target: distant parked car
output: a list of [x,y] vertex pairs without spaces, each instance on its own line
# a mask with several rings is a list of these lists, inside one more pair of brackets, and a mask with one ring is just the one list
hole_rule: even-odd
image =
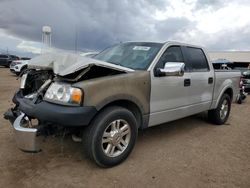
[[244,91],[248,93],[250,93],[250,69],[246,67],[235,67],[234,70],[238,70],[241,71],[241,85],[240,85],[241,87],[244,86]]
[[11,61],[17,60],[21,60],[20,59],[18,56],[13,55],[9,55],[11,59]]
[[246,67],[235,67],[234,70],[237,70],[241,71],[242,76],[243,74],[243,73],[249,70],[250,70],[250,69],[249,69]]
[[10,63],[9,60],[9,56],[7,55],[0,55],[0,65],[3,66],[8,67],[9,63]]
[[32,58],[26,57],[21,57],[20,60],[30,60]]
[[13,61],[12,62],[10,65],[10,71],[16,74],[17,75],[18,75],[26,69],[27,69],[28,63],[30,59],[31,58],[21,58],[21,60],[17,60]]
[[0,54],[0,66],[9,67],[11,62],[12,62],[12,57],[10,55]]
[[217,60],[213,60],[211,61],[213,65],[214,69],[229,70],[233,69],[232,68],[233,62],[230,61],[226,59],[215,59]]
[[16,55],[1,54],[0,55],[0,66],[9,67],[11,62],[14,60],[19,60],[19,57],[15,56]]
[[242,86],[244,86],[245,91],[249,93],[250,91],[250,69],[247,70],[242,73],[241,82],[242,80]]

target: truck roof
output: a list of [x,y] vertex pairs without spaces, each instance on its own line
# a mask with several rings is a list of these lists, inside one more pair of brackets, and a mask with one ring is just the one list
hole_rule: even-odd
[[144,43],[142,42],[149,43],[155,43],[165,45],[167,44],[176,45],[188,46],[197,48],[201,48],[205,49],[203,48],[205,47],[193,44],[191,44],[175,41],[168,41],[162,42],[152,41],[148,41],[144,40],[146,41],[126,41],[122,43],[128,43],[132,42],[131,43],[133,42],[138,43],[136,42],[140,43]]

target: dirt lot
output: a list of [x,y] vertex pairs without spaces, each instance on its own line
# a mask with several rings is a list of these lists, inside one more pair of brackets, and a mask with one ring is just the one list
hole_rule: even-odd
[[[150,187],[154,186],[161,187],[203,187],[250,187],[250,101],[248,97],[248,101],[241,105],[233,104],[231,115],[226,125],[220,126],[215,126],[207,123],[205,114],[201,114],[163,125],[151,128],[144,131],[140,131],[136,146],[128,159],[120,165],[109,169],[101,169],[84,157],[81,152],[81,144],[72,142],[70,138],[66,138],[63,142],[58,138],[51,138],[47,140],[43,152],[36,154],[29,154],[21,152],[16,148],[11,127],[8,121],[4,120],[2,115],[0,119],[0,187]],[[4,113],[12,104],[11,99],[19,83],[14,75],[5,68],[0,68],[0,114]]]

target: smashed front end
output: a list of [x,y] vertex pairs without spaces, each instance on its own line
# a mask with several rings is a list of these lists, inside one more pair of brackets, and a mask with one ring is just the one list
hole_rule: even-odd
[[[105,63],[103,65],[90,59],[78,59],[74,56],[64,56],[53,55],[45,58],[35,59],[33,64],[29,68],[21,77],[21,82],[19,90],[14,94],[13,101],[15,107],[8,110],[4,115],[5,119],[9,120],[13,126],[17,145],[21,150],[29,152],[39,152],[41,149],[41,145],[43,138],[54,134],[59,135],[61,134],[79,132],[79,128],[81,128],[88,125],[97,112],[96,108],[93,106],[84,106],[84,93],[83,88],[74,87],[74,83],[85,80],[106,76],[124,73],[127,71],[109,67],[107,67]],[[76,62],[68,65],[62,62],[62,66],[59,66],[58,61],[63,61]]]
[[48,88],[51,83],[53,79],[53,71],[42,71],[30,70],[21,76],[21,84],[19,90],[15,94],[12,100],[15,105],[15,107],[8,110],[4,115],[5,119],[8,119],[12,123],[14,130],[14,136],[16,140],[17,145],[21,150],[31,152],[40,152],[41,135],[44,135],[44,126],[41,126],[41,122],[33,121],[37,118],[31,116],[29,113],[33,111],[35,106],[41,102],[46,89]]

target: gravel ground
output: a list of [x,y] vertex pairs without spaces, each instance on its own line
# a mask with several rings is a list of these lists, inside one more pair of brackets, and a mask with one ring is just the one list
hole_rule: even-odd
[[[107,169],[103,169],[98,167],[82,155],[80,143],[75,143],[69,138],[64,139],[63,141],[59,138],[51,138],[47,139],[43,152],[36,154],[23,153],[16,148],[12,129],[9,122],[0,117],[0,187],[101,187],[176,187],[181,188],[196,187],[200,187],[204,188],[209,187],[241,187],[250,188],[250,104],[249,99],[241,105],[233,104],[232,108],[231,115],[226,125],[218,126],[213,125],[207,122],[205,114],[201,114],[162,125],[151,128],[139,132],[137,143],[133,151],[127,160],[118,166]],[[15,90],[19,87],[19,82],[14,75],[5,68],[0,68],[0,113],[3,114],[12,104],[11,99]]]

